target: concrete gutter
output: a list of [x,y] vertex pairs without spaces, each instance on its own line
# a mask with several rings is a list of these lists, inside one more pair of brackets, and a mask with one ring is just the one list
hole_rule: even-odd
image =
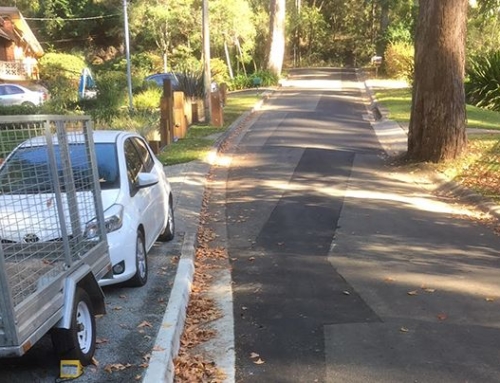
[[[177,224],[177,232],[184,231],[185,235],[179,263],[170,296],[154,346],[146,373],[143,379],[142,383],[172,383],[175,375],[174,366],[174,360],[178,355],[180,344],[180,339],[182,335],[194,276],[196,237],[204,190],[203,182],[191,182],[193,177],[206,177],[210,168],[210,164],[195,161],[182,165],[179,169],[182,177],[179,195],[174,195],[174,205],[176,216],[185,218]],[[208,157],[209,163],[215,163],[219,154],[219,150],[223,146],[226,139],[254,112],[260,109],[265,102],[275,90],[268,89],[263,92],[262,97],[251,110],[247,111],[231,124],[227,130],[221,135],[214,145]]]

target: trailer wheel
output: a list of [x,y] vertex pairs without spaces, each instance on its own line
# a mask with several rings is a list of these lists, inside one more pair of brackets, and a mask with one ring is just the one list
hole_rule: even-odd
[[95,318],[91,301],[87,292],[81,288],[76,289],[70,329],[59,329],[57,328],[52,331],[52,341],[55,349],[62,359],[78,359],[85,366],[91,363],[95,351],[96,341],[96,329]]

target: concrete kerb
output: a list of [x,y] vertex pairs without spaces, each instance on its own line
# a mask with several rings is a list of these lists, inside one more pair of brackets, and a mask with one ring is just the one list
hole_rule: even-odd
[[[380,142],[389,157],[394,157],[402,154],[407,151],[407,139],[408,131],[402,127],[399,123],[386,118],[388,114],[387,109],[380,107],[377,100],[362,71],[356,70],[356,74],[363,82],[366,94],[369,100],[369,109],[373,114],[375,121],[370,122],[375,131]],[[434,171],[430,176],[432,182],[435,186],[435,191],[442,193],[449,193],[462,200],[474,204],[482,211],[487,213],[500,220],[500,206],[492,201],[452,180],[450,180],[442,174]]]
[[155,347],[152,352],[148,368],[144,377],[143,383],[173,382],[175,371],[173,362],[178,353],[180,345],[180,339],[183,330],[186,314],[194,273],[194,262],[195,234],[189,234],[185,236],[181,252],[182,256],[179,262],[170,297],[155,343]]
[[[196,233],[186,233],[182,247],[181,254],[169,300],[160,327],[146,372],[142,383],[172,383],[175,375],[174,360],[178,354],[180,346],[180,340],[183,330],[194,276],[195,264]],[[267,90],[262,94],[262,99],[257,102],[251,110],[246,112],[231,124],[226,131],[215,143],[209,155],[211,161],[215,160],[222,145],[229,135],[250,115],[261,108],[263,104],[274,90]],[[189,174],[190,163],[185,170]]]

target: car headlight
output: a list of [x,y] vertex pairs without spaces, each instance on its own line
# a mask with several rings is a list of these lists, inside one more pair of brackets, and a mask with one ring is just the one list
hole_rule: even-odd
[[[117,230],[121,228],[123,224],[123,206],[116,204],[107,209],[104,213],[104,222],[106,233],[109,233]],[[99,231],[97,220],[93,218],[93,220],[87,223],[84,236],[88,239],[94,238],[98,235]]]

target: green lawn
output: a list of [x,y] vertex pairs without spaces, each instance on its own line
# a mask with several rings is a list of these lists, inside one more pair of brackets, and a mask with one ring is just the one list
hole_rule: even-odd
[[217,138],[218,134],[224,133],[235,120],[244,113],[252,108],[261,99],[261,93],[254,91],[249,92],[241,92],[229,94],[224,110],[224,126],[220,128],[207,125],[192,125],[188,130],[186,137],[175,142],[167,146],[158,156],[161,162],[165,165],[171,165],[188,162],[195,160],[203,160],[210,151]]
[[[389,111],[388,117],[393,120],[400,122],[404,124],[408,124],[410,119],[411,101],[411,89],[407,88],[402,89],[391,89],[379,90],[375,96],[381,106]],[[498,112],[486,110],[469,105],[467,105],[467,127],[471,128],[500,130],[500,113]]]
[[[473,134],[469,131],[467,149],[461,157],[455,160],[436,165],[436,169],[440,171],[448,177],[479,193],[500,203],[500,134]],[[389,111],[388,117],[404,124],[409,123],[411,106],[411,89],[387,89],[376,92],[376,97],[381,106]],[[500,113],[482,109],[467,104],[467,127],[473,129],[481,129],[500,130]]]

